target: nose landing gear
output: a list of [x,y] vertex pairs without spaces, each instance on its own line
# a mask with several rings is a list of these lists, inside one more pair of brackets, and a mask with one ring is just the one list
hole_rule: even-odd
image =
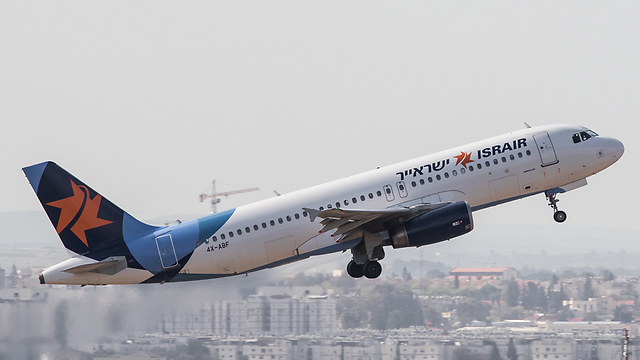
[[553,217],[556,222],[561,223],[565,221],[567,217],[566,213],[563,211],[558,209],[557,203],[560,201],[556,197],[557,193],[553,191],[549,190],[544,193],[545,194],[549,202],[549,206],[554,210],[554,214]]

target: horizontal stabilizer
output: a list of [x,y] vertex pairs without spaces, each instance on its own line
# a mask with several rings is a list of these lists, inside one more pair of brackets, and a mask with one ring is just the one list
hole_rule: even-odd
[[113,275],[127,268],[126,256],[116,256],[114,257],[110,257],[103,260],[95,263],[85,264],[77,266],[64,270],[65,272],[75,274],[81,273],[88,272],[98,273],[108,275]]

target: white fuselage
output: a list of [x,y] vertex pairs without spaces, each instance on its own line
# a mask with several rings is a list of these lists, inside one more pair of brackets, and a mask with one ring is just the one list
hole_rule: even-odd
[[[338,207],[350,210],[380,210],[426,204],[466,201],[473,211],[543,192],[564,192],[586,184],[586,178],[608,167],[621,157],[624,147],[617,139],[598,136],[581,126],[553,125],[525,129],[370,171],[357,175],[236,208],[227,212],[155,230],[141,239],[124,239],[140,263],[159,264],[157,256],[164,257],[159,241],[171,239],[170,251],[189,249],[189,255],[170,254],[182,263],[159,272],[146,267],[105,270],[97,261],[79,255],[45,270],[41,276],[47,283],[70,284],[115,284],[149,282],[150,277],[161,283],[164,272],[175,272],[166,278],[168,282],[212,278],[244,273],[281,265],[311,256],[352,249],[361,239],[337,242],[331,231],[320,234],[322,220],[303,209],[312,209],[316,212]],[[100,265],[100,271],[87,269],[85,264]],[[109,260],[116,264],[118,259]],[[389,236],[383,232],[380,237]]]
[[[319,209],[338,206],[349,209],[380,209],[424,203],[465,200],[475,210],[538,193],[581,180],[608,167],[620,157],[622,148],[616,139],[598,137],[576,144],[572,142],[572,134],[587,129],[579,126],[560,126],[559,125],[526,129],[370,171],[364,173],[237,208],[228,221],[209,239],[208,243],[198,247],[182,272],[194,274],[227,274],[242,273],[269,266],[293,257],[327,252],[342,250],[330,233],[318,234],[321,226],[318,220],[311,222],[309,217],[303,217],[303,208]],[[552,148],[543,149],[542,158],[538,147],[551,144],[537,144],[533,135],[549,133]],[[462,152],[471,154],[466,169],[456,157]],[[442,170],[436,172],[433,165],[449,160]],[[543,157],[549,164],[543,167]],[[431,165],[431,173],[428,169],[425,165]]]

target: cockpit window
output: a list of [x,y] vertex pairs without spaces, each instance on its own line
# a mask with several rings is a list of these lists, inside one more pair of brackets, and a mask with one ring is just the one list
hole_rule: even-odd
[[572,139],[574,143],[580,143],[581,141],[585,141],[592,137],[594,137],[598,136],[598,134],[590,130],[586,130],[579,133],[576,133],[572,135]]

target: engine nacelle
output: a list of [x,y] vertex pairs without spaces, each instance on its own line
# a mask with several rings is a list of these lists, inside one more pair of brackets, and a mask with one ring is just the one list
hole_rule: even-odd
[[389,230],[389,236],[392,241],[392,247],[397,248],[427,245],[447,240],[470,232],[473,228],[473,222],[471,210],[466,201],[459,201],[428,212],[409,220],[403,224]]

